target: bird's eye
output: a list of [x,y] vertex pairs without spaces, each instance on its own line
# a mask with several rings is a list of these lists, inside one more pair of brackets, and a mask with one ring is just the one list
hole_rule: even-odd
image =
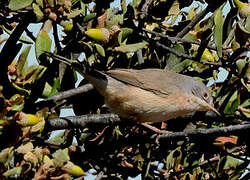
[[209,96],[207,92],[204,92],[203,95],[203,96],[206,100]]

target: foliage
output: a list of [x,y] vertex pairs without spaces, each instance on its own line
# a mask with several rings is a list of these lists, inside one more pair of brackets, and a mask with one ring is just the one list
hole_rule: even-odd
[[[213,82],[209,88],[214,98],[215,106],[223,116],[214,118],[204,118],[204,114],[200,113],[192,118],[183,118],[169,121],[167,130],[174,131],[193,130],[200,128],[217,128],[241,123],[250,117],[250,63],[246,53],[249,52],[250,24],[249,7],[246,2],[235,0],[201,1],[163,0],[135,0],[128,2],[121,0],[118,8],[109,5],[114,1],[88,0],[11,0],[0,2],[0,28],[1,36],[8,34],[8,38],[0,40],[1,49],[0,86],[0,179],[8,179],[19,177],[23,179],[67,179],[75,177],[84,176],[94,170],[94,174],[101,178],[125,179],[129,176],[134,177],[140,174],[143,178],[190,179],[220,179],[224,178],[237,179],[244,173],[249,163],[247,159],[242,157],[248,157],[250,144],[245,132],[238,133],[237,136],[198,136],[192,139],[172,140],[163,142],[151,131],[131,122],[115,124],[104,125],[92,124],[83,127],[74,127],[69,124],[67,129],[50,139],[51,132],[59,127],[52,127],[47,124],[50,120],[59,116],[61,107],[72,105],[76,115],[92,113],[104,114],[109,111],[103,106],[103,98],[93,89],[83,94],[48,103],[38,102],[42,99],[50,98],[59,92],[75,88],[76,74],[68,67],[50,59],[43,55],[43,51],[52,51],[62,56],[75,59],[84,54],[84,61],[94,68],[101,70],[107,70],[113,68],[159,68],[172,70],[184,74],[196,77],[205,83]],[[217,82],[219,72],[222,68],[229,73],[223,82]],[[27,26],[42,23],[40,32],[31,32]],[[59,28],[63,29],[63,35],[59,33]],[[84,79],[79,85],[87,84]],[[30,55],[32,50],[35,54],[34,58]],[[28,36],[22,36],[24,31]]]

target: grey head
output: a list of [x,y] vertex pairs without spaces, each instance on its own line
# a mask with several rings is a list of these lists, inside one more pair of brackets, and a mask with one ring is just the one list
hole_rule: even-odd
[[206,102],[211,105],[213,105],[213,99],[209,90],[205,85],[205,84],[200,81],[193,78],[194,77],[185,76],[187,75],[183,75],[181,75],[186,77],[184,78],[183,79],[183,83],[180,83],[180,84],[184,90],[185,91],[190,94],[192,94],[197,97],[198,97]]

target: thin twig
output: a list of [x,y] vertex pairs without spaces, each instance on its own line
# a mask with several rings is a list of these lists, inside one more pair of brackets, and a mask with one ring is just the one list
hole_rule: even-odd
[[26,27],[25,31],[28,37],[30,38],[35,42],[36,41],[36,37],[33,35],[31,31],[29,31]]
[[57,24],[54,22],[52,23],[53,27],[53,34],[55,42],[55,44],[59,54],[60,54],[61,50],[61,47],[58,35]]
[[195,17],[182,31],[177,34],[177,37],[181,38],[185,36],[191,29],[193,29],[194,26],[204,17],[205,17],[210,10],[210,7],[208,6],[204,9],[206,10],[204,10]]
[[41,101],[39,102],[49,102],[53,101],[54,103],[58,101],[72,97],[80,94],[85,93],[95,88],[93,86],[92,84],[87,84],[82,86],[81,86],[77,88],[72,89],[61,92],[55,95]]
[[[165,38],[173,42],[178,42],[189,43],[199,45],[202,43],[198,41],[196,41],[184,39],[177,37],[173,37],[160,33],[150,30],[146,29],[147,28],[142,28],[143,31],[148,33],[153,34],[160,37]],[[208,44],[207,47],[208,48],[214,50],[216,50],[216,48]],[[226,47],[225,49],[227,49]]]
[[159,42],[157,42],[151,39],[147,38],[146,37],[141,35],[142,38],[150,43],[154,43],[155,46],[156,44],[156,46],[161,48],[174,54],[178,57],[180,57],[188,59],[199,62],[203,64],[218,66],[222,66],[222,63],[220,62],[213,62],[207,61],[203,59],[196,59],[196,57],[187,55],[187,54],[182,53],[164,45]]

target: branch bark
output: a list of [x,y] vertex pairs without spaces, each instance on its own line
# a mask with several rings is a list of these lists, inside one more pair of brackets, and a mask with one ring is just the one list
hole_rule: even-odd
[[182,132],[175,132],[167,134],[164,134],[160,135],[159,140],[159,142],[173,139],[173,140],[184,139],[187,137],[191,139],[197,139],[198,137],[205,136],[215,137],[218,136],[237,135],[241,134],[250,130],[250,124],[241,124],[239,125],[233,125],[225,127],[214,128],[202,129],[198,129]]
[[[104,124],[102,125],[114,124],[120,122],[121,122],[121,120],[118,115],[116,115],[111,113],[109,114],[102,114],[100,115],[94,114],[78,116],[73,116],[51,119],[47,120],[47,124],[50,130],[68,129],[71,128],[82,128],[86,126],[86,125],[95,124]],[[209,136],[214,137],[218,136],[235,135],[240,135],[240,134],[248,132],[250,129],[250,123],[247,124],[242,124],[232,125],[225,127],[214,128],[202,129],[198,129],[186,131],[174,132],[163,134],[159,136],[159,142],[163,141],[162,142],[170,140],[179,140],[187,138],[187,137],[191,139],[196,139],[203,136]]]
[[85,93],[93,89],[94,88],[92,84],[87,84],[82,86],[81,86],[77,88],[72,89],[61,92],[55,95],[43,100],[36,103],[36,106],[41,107],[48,106],[46,105],[51,105],[51,103],[55,103],[62,100],[73,97],[74,96],[84,93]]
[[68,129],[73,128],[82,128],[90,124],[113,124],[121,121],[118,115],[112,114],[104,114],[100,115],[94,114],[87,114],[89,115],[75,116],[63,117],[59,118],[49,119],[47,122],[48,128],[51,130],[53,130]]

